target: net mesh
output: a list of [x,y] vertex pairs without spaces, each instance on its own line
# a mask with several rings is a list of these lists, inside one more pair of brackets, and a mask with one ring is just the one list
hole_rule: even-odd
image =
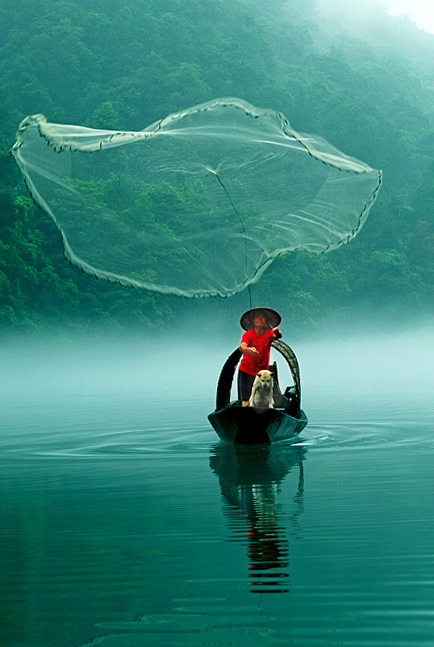
[[13,151],[34,201],[53,218],[62,234],[65,256],[74,264],[99,278],[163,293],[189,297],[215,295],[230,296],[254,283],[275,258],[287,252],[302,249],[320,253],[335,249],[353,238],[364,224],[381,184],[381,172],[341,152],[319,137],[295,133],[282,113],[257,108],[239,99],[218,99],[171,115],[138,132],[116,132],[49,123],[41,114],[26,118],[20,126]]

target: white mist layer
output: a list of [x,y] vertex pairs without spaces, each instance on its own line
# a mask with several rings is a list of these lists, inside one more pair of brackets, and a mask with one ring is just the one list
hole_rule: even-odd
[[[158,398],[206,396],[211,393],[210,411],[213,407],[215,388],[221,367],[238,343],[237,335],[231,332],[226,342],[201,339],[185,341],[185,334],[126,339],[102,338],[65,343],[53,342],[10,341],[0,351],[3,370],[0,379],[0,396],[6,401],[37,397],[41,398],[94,393],[111,397],[158,394]],[[335,392],[337,398],[344,392],[353,391],[365,397],[374,392],[403,394],[409,391],[432,390],[434,383],[434,332],[430,329],[416,329],[411,333],[344,339],[323,338],[315,342],[294,342],[287,335],[283,338],[294,350],[300,362],[303,394],[305,402],[321,391]],[[289,380],[289,373],[282,359],[274,350],[272,358],[277,359],[282,384]]]

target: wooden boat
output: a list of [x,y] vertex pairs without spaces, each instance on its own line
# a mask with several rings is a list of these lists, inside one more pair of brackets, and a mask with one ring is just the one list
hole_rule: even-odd
[[217,387],[216,410],[208,416],[211,425],[222,440],[232,443],[252,444],[267,443],[296,438],[308,422],[306,415],[300,408],[301,398],[300,373],[297,359],[294,353],[288,345],[280,340],[274,340],[271,345],[286,359],[294,381],[294,385],[288,387],[282,395],[278,381],[277,366],[275,362],[270,368],[274,375],[274,395],[275,408],[271,408],[242,407],[240,400],[230,401],[231,389],[235,370],[241,358],[242,354],[238,347],[227,359],[220,374]]

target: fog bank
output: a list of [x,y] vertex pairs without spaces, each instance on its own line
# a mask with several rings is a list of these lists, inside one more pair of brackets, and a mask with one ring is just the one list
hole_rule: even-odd
[[[230,335],[210,338],[201,336],[186,338],[185,333],[142,336],[103,336],[65,341],[57,340],[10,340],[0,348],[3,371],[0,377],[0,396],[5,403],[13,399],[65,397],[75,395],[97,394],[108,398],[126,395],[135,397],[155,395],[162,400],[181,394],[187,398],[199,396],[210,398],[210,411],[214,404],[214,392],[220,370],[227,357],[238,345],[242,332],[232,331]],[[325,389],[340,393],[348,391],[373,392],[396,392],[397,396],[411,390],[430,390],[434,383],[434,331],[428,326],[399,333],[341,337],[323,336],[315,341],[299,340],[287,334],[284,339],[294,350],[300,362],[304,403]],[[281,382],[290,380],[284,361],[273,351],[280,367]]]

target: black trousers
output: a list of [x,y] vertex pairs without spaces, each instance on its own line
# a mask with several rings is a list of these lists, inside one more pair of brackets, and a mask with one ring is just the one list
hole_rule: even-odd
[[248,374],[240,370],[238,372],[238,400],[248,401],[251,395],[253,383],[256,376]]

